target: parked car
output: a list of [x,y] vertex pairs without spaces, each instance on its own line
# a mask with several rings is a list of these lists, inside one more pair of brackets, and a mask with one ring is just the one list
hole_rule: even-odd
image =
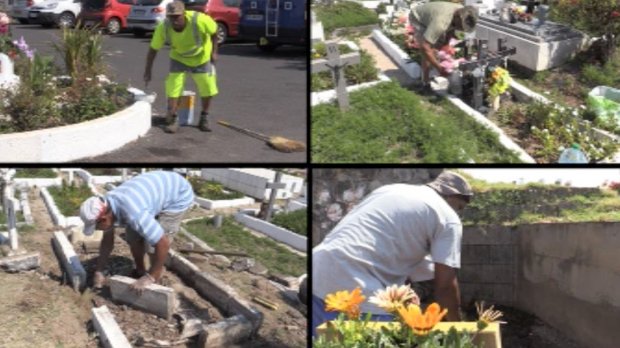
[[62,28],[65,27],[72,27],[76,24],[76,19],[80,13],[82,7],[81,0],[46,0],[36,6],[32,6],[28,12],[28,18],[30,23],[37,23],[46,27],[57,26]]
[[133,5],[127,19],[127,25],[129,30],[131,30],[136,37],[143,37],[148,32],[153,32],[157,25],[165,19],[166,13],[166,5],[174,0],[137,0],[135,5]]
[[217,36],[219,45],[223,43],[230,37],[235,37],[238,35],[239,13],[239,8],[241,4],[241,0],[182,0],[185,3],[186,9],[205,13],[211,16],[216,22],[218,26]]
[[28,13],[32,6],[38,5],[44,1],[42,0],[13,0],[13,4],[10,4],[10,8],[9,15],[20,23],[23,24],[29,24]]
[[105,29],[107,33],[114,35],[127,28],[127,18],[133,5],[135,4],[135,0],[84,0],[83,4],[83,8],[79,18],[82,24],[86,27],[92,27],[96,25]]

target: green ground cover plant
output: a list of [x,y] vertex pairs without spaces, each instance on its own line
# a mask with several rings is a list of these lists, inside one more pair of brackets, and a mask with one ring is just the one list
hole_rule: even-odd
[[276,214],[273,218],[271,222],[276,225],[282,227],[300,235],[306,236],[308,231],[307,230],[307,209],[301,209],[291,212],[289,212]]
[[53,186],[48,188],[48,190],[59,210],[64,216],[79,216],[79,212],[81,203],[93,195],[93,194],[90,188],[86,185],[79,186],[74,184],[67,185],[64,181],[61,186]]
[[350,98],[351,108],[343,113],[333,104],[322,104],[312,108],[312,156],[314,162],[351,163],[413,163],[422,162],[426,163],[501,162],[518,162],[518,156],[501,146],[496,135],[444,100],[427,99],[401,87],[394,81],[351,93]]
[[562,222],[620,221],[620,197],[617,191],[607,189],[591,188],[575,188],[556,185],[533,183],[525,185],[519,185],[507,183],[490,183],[472,178],[464,173],[460,173],[467,177],[474,191],[474,197],[470,203],[463,212],[463,224],[468,226],[501,224],[502,225],[514,225],[531,223]]
[[196,177],[189,177],[188,180],[192,186],[193,189],[196,196],[212,200],[228,200],[233,199],[242,198],[245,196],[241,193],[233,190],[225,189],[223,185],[214,181],[203,180],[203,179]]
[[270,270],[282,274],[296,276],[300,276],[307,272],[307,258],[292,252],[285,247],[270,239],[265,237],[258,237],[245,230],[230,217],[226,217],[224,220],[220,229],[216,229],[213,225],[213,219],[209,218],[191,221],[185,224],[186,229],[218,251],[242,252],[247,254],[262,264]]
[[59,176],[55,171],[50,168],[25,168],[23,169],[17,169],[15,174],[15,178],[55,178]]
[[325,32],[329,33],[338,28],[354,27],[375,24],[379,24],[379,19],[377,13],[364,7],[359,3],[348,1],[343,1],[330,4],[313,5],[313,8],[316,12],[317,19],[322,22]]

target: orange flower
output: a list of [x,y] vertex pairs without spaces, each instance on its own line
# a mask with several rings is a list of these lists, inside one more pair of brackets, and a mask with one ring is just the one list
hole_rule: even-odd
[[328,294],[325,299],[326,307],[325,306],[326,311],[337,311],[344,312],[349,319],[358,319],[360,314],[359,305],[365,300],[365,296],[361,295],[361,290],[359,287],[350,292],[346,291],[339,291],[332,294]]
[[433,303],[427,307],[425,314],[423,313],[418,305],[411,304],[406,307],[401,307],[398,311],[403,321],[413,330],[415,334],[422,335],[426,335],[447,313],[447,308],[440,312],[440,307],[437,303]]

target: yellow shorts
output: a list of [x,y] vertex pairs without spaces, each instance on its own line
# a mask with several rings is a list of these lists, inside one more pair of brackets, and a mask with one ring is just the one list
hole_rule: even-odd
[[[197,73],[190,72],[193,79],[198,89],[198,93],[200,97],[211,97],[218,94],[216,79],[216,73],[215,68],[213,65],[209,72],[205,73],[201,72]],[[165,82],[166,96],[169,98],[179,98],[183,93],[186,71],[181,72],[170,72]]]

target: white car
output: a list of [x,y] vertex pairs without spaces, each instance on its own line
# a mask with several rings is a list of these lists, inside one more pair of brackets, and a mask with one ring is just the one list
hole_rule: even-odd
[[43,0],[9,0],[9,5],[10,9],[8,13],[13,18],[17,20],[22,24],[29,24],[28,13],[32,6],[35,6],[43,2]]
[[139,37],[143,37],[148,32],[154,31],[157,25],[165,19],[166,15],[166,5],[174,0],[137,0],[136,4],[131,7],[131,10],[127,18],[127,25],[129,30],[133,32],[134,36]]
[[47,27],[56,26],[63,28],[64,27],[73,27],[81,10],[81,0],[46,0],[38,5],[32,6],[28,12],[28,19],[30,23],[37,23]]

